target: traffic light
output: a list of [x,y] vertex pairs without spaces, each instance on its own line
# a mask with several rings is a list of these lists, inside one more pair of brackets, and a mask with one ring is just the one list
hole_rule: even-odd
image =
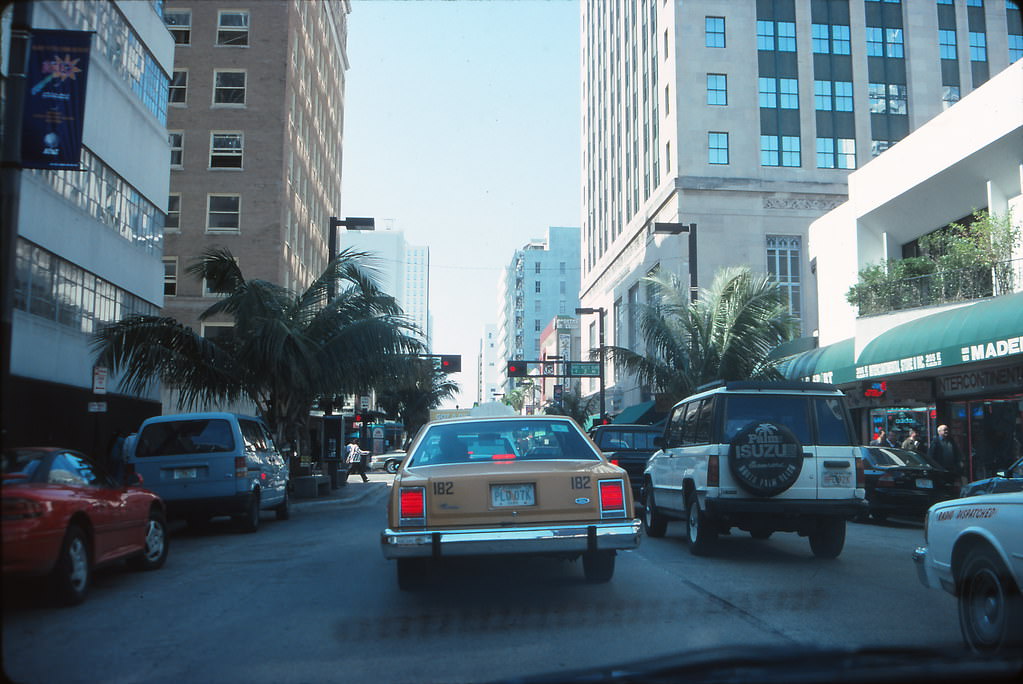
[[461,355],[440,355],[440,370],[445,373],[461,372]]
[[507,363],[507,377],[527,377],[527,366],[526,362],[518,360],[509,360]]

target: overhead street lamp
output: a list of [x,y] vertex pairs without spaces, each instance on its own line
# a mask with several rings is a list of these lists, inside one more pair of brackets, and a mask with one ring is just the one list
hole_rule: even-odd
[[599,389],[600,419],[603,420],[605,415],[605,355],[604,332],[604,321],[606,310],[602,307],[582,307],[574,309],[577,315],[592,314],[596,313],[599,314]]
[[690,298],[694,303],[698,297],[697,266],[697,223],[688,224],[656,222],[653,225],[653,234],[676,235],[684,232],[688,234],[689,271],[690,275]]
[[[342,219],[332,216],[329,219],[328,248],[328,262],[332,263],[337,255],[337,231],[338,227],[343,226],[348,230],[375,230],[375,219],[371,217],[348,217]],[[335,283],[331,278],[328,290],[328,299],[333,300],[335,293]]]

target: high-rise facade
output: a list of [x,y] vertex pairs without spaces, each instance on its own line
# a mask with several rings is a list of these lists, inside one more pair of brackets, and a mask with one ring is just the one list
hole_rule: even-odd
[[372,231],[352,230],[340,233],[339,242],[342,250],[350,248],[367,255],[366,263],[375,275],[382,290],[395,298],[407,318],[420,332],[419,337],[429,351],[432,347],[432,321],[429,310],[430,302],[430,249],[426,246],[416,246],[408,243],[403,232],[394,230],[376,230]]
[[164,289],[168,314],[206,334],[215,334],[215,328],[229,324],[227,319],[200,322],[197,317],[218,295],[185,271],[208,248],[227,248],[233,254],[246,278],[267,280],[301,292],[322,272],[328,260],[329,217],[341,214],[341,178],[347,30],[348,0],[267,0],[251,3],[166,2],[163,16],[176,44],[170,95],[169,129],[171,186],[167,209]]
[[[548,228],[546,238],[534,240],[515,252],[509,264],[502,273],[499,289],[500,305],[497,339],[501,360],[516,359],[537,360],[541,351],[541,336],[548,323],[557,315],[573,315],[578,303],[579,283],[580,235],[578,227],[552,227]],[[501,373],[506,392],[510,388],[504,374],[506,369],[502,368]]]
[[[136,429],[143,418],[161,413],[157,394],[132,395],[118,385],[119,378],[94,367],[93,334],[102,326],[132,314],[156,314],[163,303],[161,264],[164,216],[169,173],[166,163],[166,95],[173,62],[173,43],[161,19],[159,2],[74,1],[22,3],[4,6],[3,52],[11,46],[11,19],[35,29],[92,31],[79,168],[62,170],[5,170],[4,230],[16,230],[14,294],[10,356],[10,378],[4,378],[3,435],[4,445],[61,445],[105,456],[116,430],[124,434]],[[13,83],[5,54],[4,100],[10,102]]]
[[[704,288],[724,265],[748,265],[757,272],[771,275],[783,288],[806,336],[818,329],[814,265],[806,256],[809,223],[847,199],[846,175],[879,154],[1023,55],[1023,29],[1016,4],[1002,0],[624,0],[581,2],[582,146],[582,304],[614,312],[625,323],[609,325],[607,343],[641,350],[633,311],[643,298],[640,279],[658,269],[670,271]],[[617,383],[627,405],[649,398],[649,390],[622,376]]]

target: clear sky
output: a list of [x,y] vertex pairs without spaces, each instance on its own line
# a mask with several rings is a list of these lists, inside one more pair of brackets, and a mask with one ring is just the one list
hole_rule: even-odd
[[401,230],[412,245],[428,245],[432,251],[430,307],[434,322],[434,353],[462,354],[460,406],[471,406],[476,396],[476,364],[484,323],[497,323],[499,270],[510,262],[513,251],[535,237],[543,237],[548,226],[579,226],[580,160],[579,8],[577,2],[564,0],[545,2],[472,0],[404,2],[353,0],[349,22],[343,172],[343,216],[375,216],[378,229]]

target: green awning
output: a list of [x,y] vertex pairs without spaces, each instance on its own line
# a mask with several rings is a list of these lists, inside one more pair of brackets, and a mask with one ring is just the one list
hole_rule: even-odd
[[1002,296],[924,317],[897,326],[883,333],[865,346],[856,362],[855,379],[866,379],[932,369],[937,369],[1003,357],[1015,356],[1023,361],[1023,292]]
[[854,337],[790,357],[779,364],[779,369],[786,379],[841,384],[855,381],[854,348]]
[[612,422],[615,424],[648,424],[655,411],[654,412],[655,401],[649,401],[628,407],[616,416]]

